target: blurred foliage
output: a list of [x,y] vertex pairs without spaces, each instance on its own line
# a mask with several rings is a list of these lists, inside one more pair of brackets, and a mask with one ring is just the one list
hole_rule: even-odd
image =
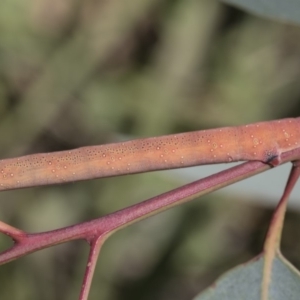
[[[177,132],[252,122],[299,115],[300,77],[300,29],[256,18],[212,0],[179,0],[175,1],[125,0],[121,1],[85,0],[26,0],[0,1],[0,154],[3,158],[39,152],[55,151],[143,136],[152,136]],[[219,199],[213,195],[168,211],[125,229],[111,237],[104,246],[95,275],[90,299],[189,299],[209,284],[225,270],[252,257],[260,251],[269,216],[265,208],[252,206],[238,199],[227,198]],[[138,202],[180,185],[176,179],[155,173],[75,183],[59,186],[4,192],[0,194],[0,219],[10,224],[32,232],[54,229],[94,218]],[[0,299],[76,299],[81,285],[88,247],[79,241],[65,244],[37,253],[0,267]],[[300,247],[295,245],[293,221],[290,221],[286,234],[292,261],[297,264],[300,256],[290,249]],[[1,236],[0,249],[5,249],[11,242]]]

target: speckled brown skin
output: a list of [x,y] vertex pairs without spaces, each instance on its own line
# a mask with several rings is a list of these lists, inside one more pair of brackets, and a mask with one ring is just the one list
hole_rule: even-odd
[[50,153],[36,154],[10,159],[0,160],[0,190],[4,190],[60,183],[143,172],[208,164],[241,161],[257,160],[273,164],[274,158],[280,159],[281,153],[300,147],[300,118],[294,119],[284,119],[241,126],[207,130],[130,141],[126,142],[78,148],[73,150]]

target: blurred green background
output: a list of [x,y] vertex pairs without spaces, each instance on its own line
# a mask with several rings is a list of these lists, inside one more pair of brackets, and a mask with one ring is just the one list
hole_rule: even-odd
[[[235,125],[300,115],[300,28],[255,17],[213,0],[179,0],[175,1],[125,0],[121,1],[87,0],[12,0],[0,2],[0,154],[2,159],[32,153],[56,151],[141,137],[146,137],[221,126]],[[90,299],[123,300],[134,299],[190,299],[213,281],[226,270],[253,257],[260,252],[271,212],[266,206],[249,204],[250,193],[237,198],[227,194],[222,197],[212,194],[133,225],[113,235],[104,245],[95,274]],[[141,201],[183,184],[178,178],[166,176],[163,171],[144,174],[6,192],[0,193],[0,220],[30,232],[45,231],[92,219]],[[87,244],[77,241],[41,251],[0,267],[0,299],[76,299],[79,293],[88,251]],[[289,212],[284,233],[284,252],[292,262],[299,265],[299,246],[295,234],[299,224],[298,212]],[[0,250],[7,248],[11,242],[4,236],[0,238]]]

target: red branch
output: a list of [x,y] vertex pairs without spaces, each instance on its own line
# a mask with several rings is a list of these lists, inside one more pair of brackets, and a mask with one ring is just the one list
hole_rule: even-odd
[[[0,221],[0,232],[12,238],[15,243],[12,247],[0,253],[0,265],[41,249],[74,240],[81,239],[86,240],[90,245],[90,251],[79,300],[87,300],[97,259],[102,245],[108,236],[121,228],[174,206],[193,199],[197,197],[259,173],[272,167],[261,162],[252,161],[233,167],[229,169],[196,181],[129,207],[99,218],[89,221],[55,230],[51,231],[31,234],[18,229]],[[292,151],[284,153],[281,157],[281,163],[294,160],[300,156],[300,148]]]

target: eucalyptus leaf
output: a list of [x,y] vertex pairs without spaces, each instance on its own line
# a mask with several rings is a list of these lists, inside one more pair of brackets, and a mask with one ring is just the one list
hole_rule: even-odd
[[291,300],[295,300],[299,299],[300,291],[300,278],[299,273],[281,254],[277,254],[272,262],[272,270],[269,275],[264,275],[269,277],[269,286],[263,286],[264,265],[265,259],[263,255],[259,256],[253,260],[230,271],[222,276],[217,282],[193,299],[194,300],[257,300],[262,299],[261,292],[263,287],[268,289],[268,299],[277,300],[281,300],[286,299]]
[[223,0],[223,2],[233,5],[245,10],[259,15],[265,17],[286,22],[300,24],[300,0]]

